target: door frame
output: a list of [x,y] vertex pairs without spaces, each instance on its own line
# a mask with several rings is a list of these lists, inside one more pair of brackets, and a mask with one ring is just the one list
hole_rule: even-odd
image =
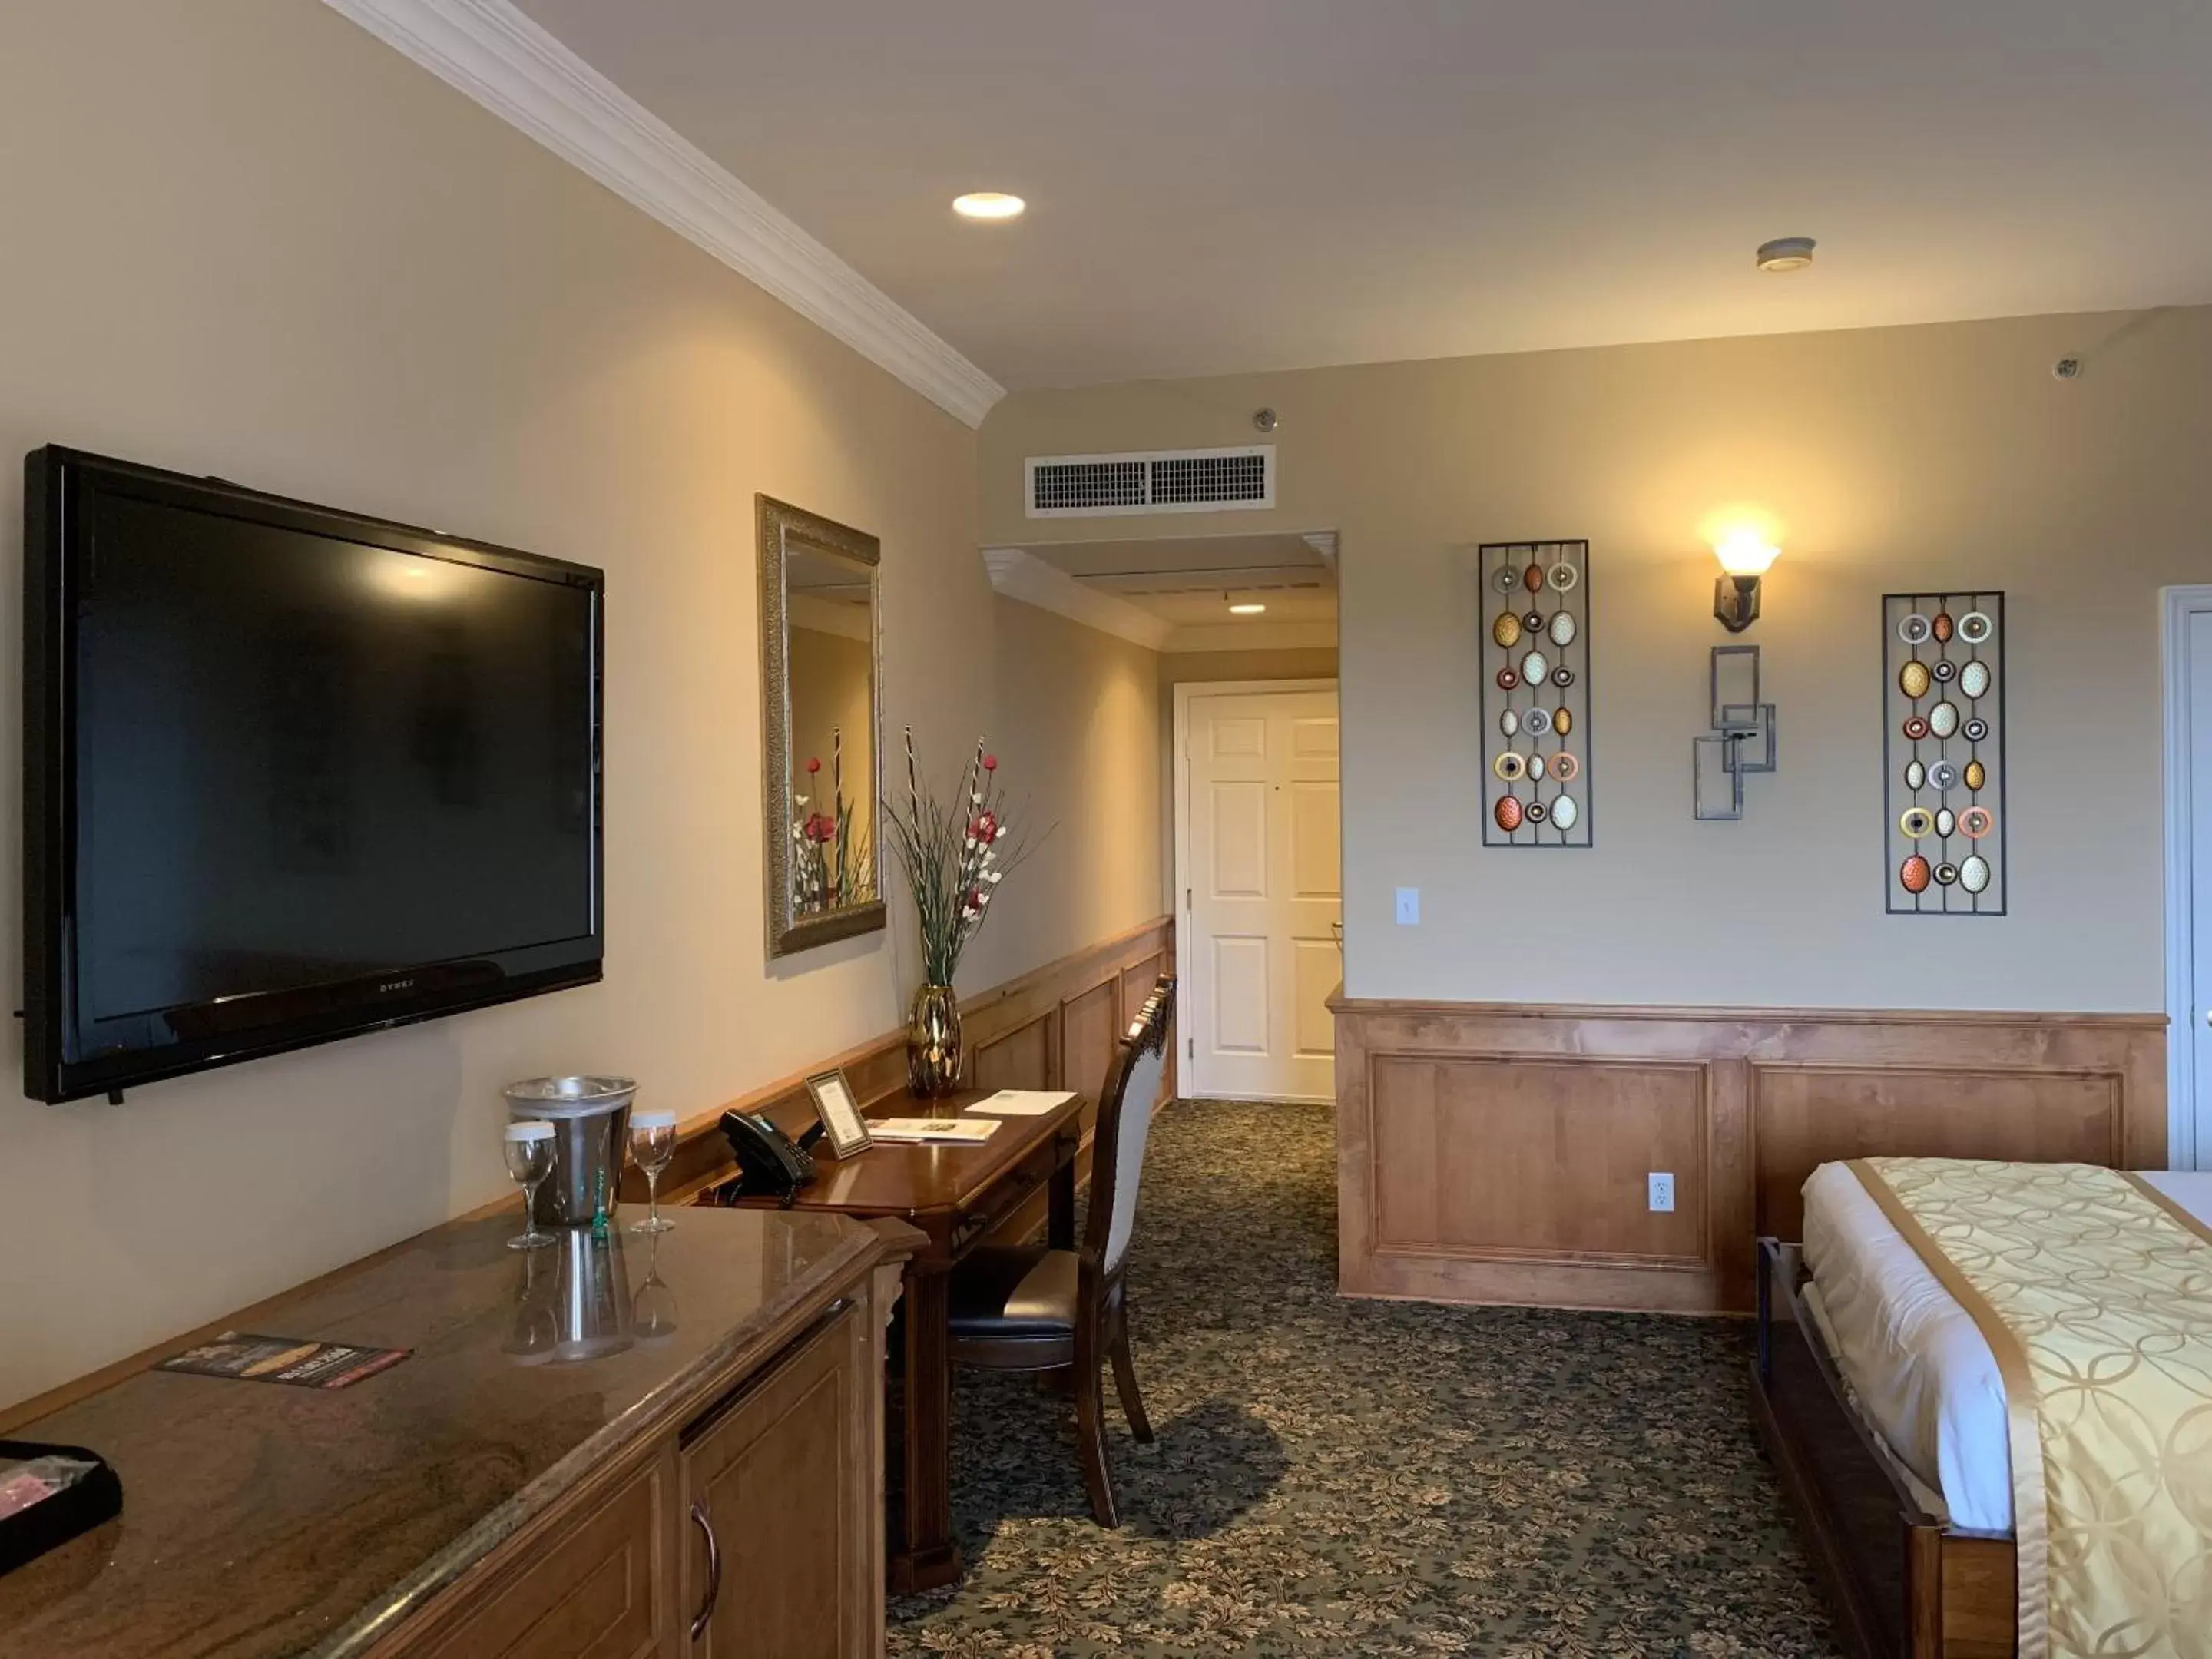
[[[1189,816],[1191,805],[1188,771],[1191,700],[1195,697],[1304,693],[1328,690],[1339,697],[1340,768],[1340,908],[1342,890],[1341,697],[1339,678],[1245,681],[1181,681],[1174,683],[1170,767],[1173,798],[1173,881],[1186,895],[1170,907],[1176,919],[1178,970],[1188,984],[1194,984],[1200,969],[1190,924],[1194,883],[1190,880]],[[1195,1076],[1194,1032],[1185,1026],[1186,1056],[1178,1057],[1177,1092],[1201,1097]]]
[[2194,1062],[2198,1000],[2194,982],[2193,937],[2196,908],[2193,885],[2194,817],[2191,797],[2193,748],[2191,713],[2191,661],[2185,641],[2191,616],[2212,612],[2212,585],[2166,586],[2160,590],[2160,655],[2163,697],[2164,864],[2164,946],[2167,1032],[2168,1167],[2200,1169],[2212,1149],[2200,1136]]

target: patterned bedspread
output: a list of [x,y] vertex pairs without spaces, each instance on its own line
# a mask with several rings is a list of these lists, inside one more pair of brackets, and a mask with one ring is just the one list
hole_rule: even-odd
[[2163,1655],[2212,1659],[2212,1232],[2135,1176],[2093,1166],[1881,1158],[1853,1161],[1853,1172],[1987,1338],[2005,1381],[2014,1488],[2021,1656]]

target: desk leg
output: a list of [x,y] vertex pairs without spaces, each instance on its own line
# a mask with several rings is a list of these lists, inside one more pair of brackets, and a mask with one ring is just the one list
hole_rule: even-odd
[[961,1576],[962,1560],[951,1531],[950,1480],[950,1378],[948,1278],[945,1271],[909,1261],[905,1280],[904,1486],[902,1524],[890,1564],[890,1586],[894,1594],[911,1594],[952,1583]]
[[1066,1160],[1056,1166],[1048,1183],[1048,1243],[1050,1249],[1065,1250],[1075,1249],[1076,1157],[1071,1152]]

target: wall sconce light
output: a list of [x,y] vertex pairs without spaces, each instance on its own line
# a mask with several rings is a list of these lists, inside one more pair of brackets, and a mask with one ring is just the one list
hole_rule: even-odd
[[1740,634],[1760,615],[1761,580],[1778,556],[1779,550],[1753,529],[1736,529],[1716,543],[1714,550],[1723,572],[1716,580],[1714,615],[1729,631]]

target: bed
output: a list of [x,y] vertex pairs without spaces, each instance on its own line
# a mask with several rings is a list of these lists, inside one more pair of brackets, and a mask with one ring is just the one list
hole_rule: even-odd
[[[1823,1164],[1805,1183],[1802,1244],[1759,1241],[1759,1347],[1753,1377],[1754,1412],[1854,1648],[1864,1654],[1971,1659],[2014,1653],[2017,1619],[2006,1387],[1989,1345],[1966,1310],[1946,1291],[1847,1165]],[[2178,1207],[2212,1224],[2212,1172],[2148,1172],[2144,1179]]]

